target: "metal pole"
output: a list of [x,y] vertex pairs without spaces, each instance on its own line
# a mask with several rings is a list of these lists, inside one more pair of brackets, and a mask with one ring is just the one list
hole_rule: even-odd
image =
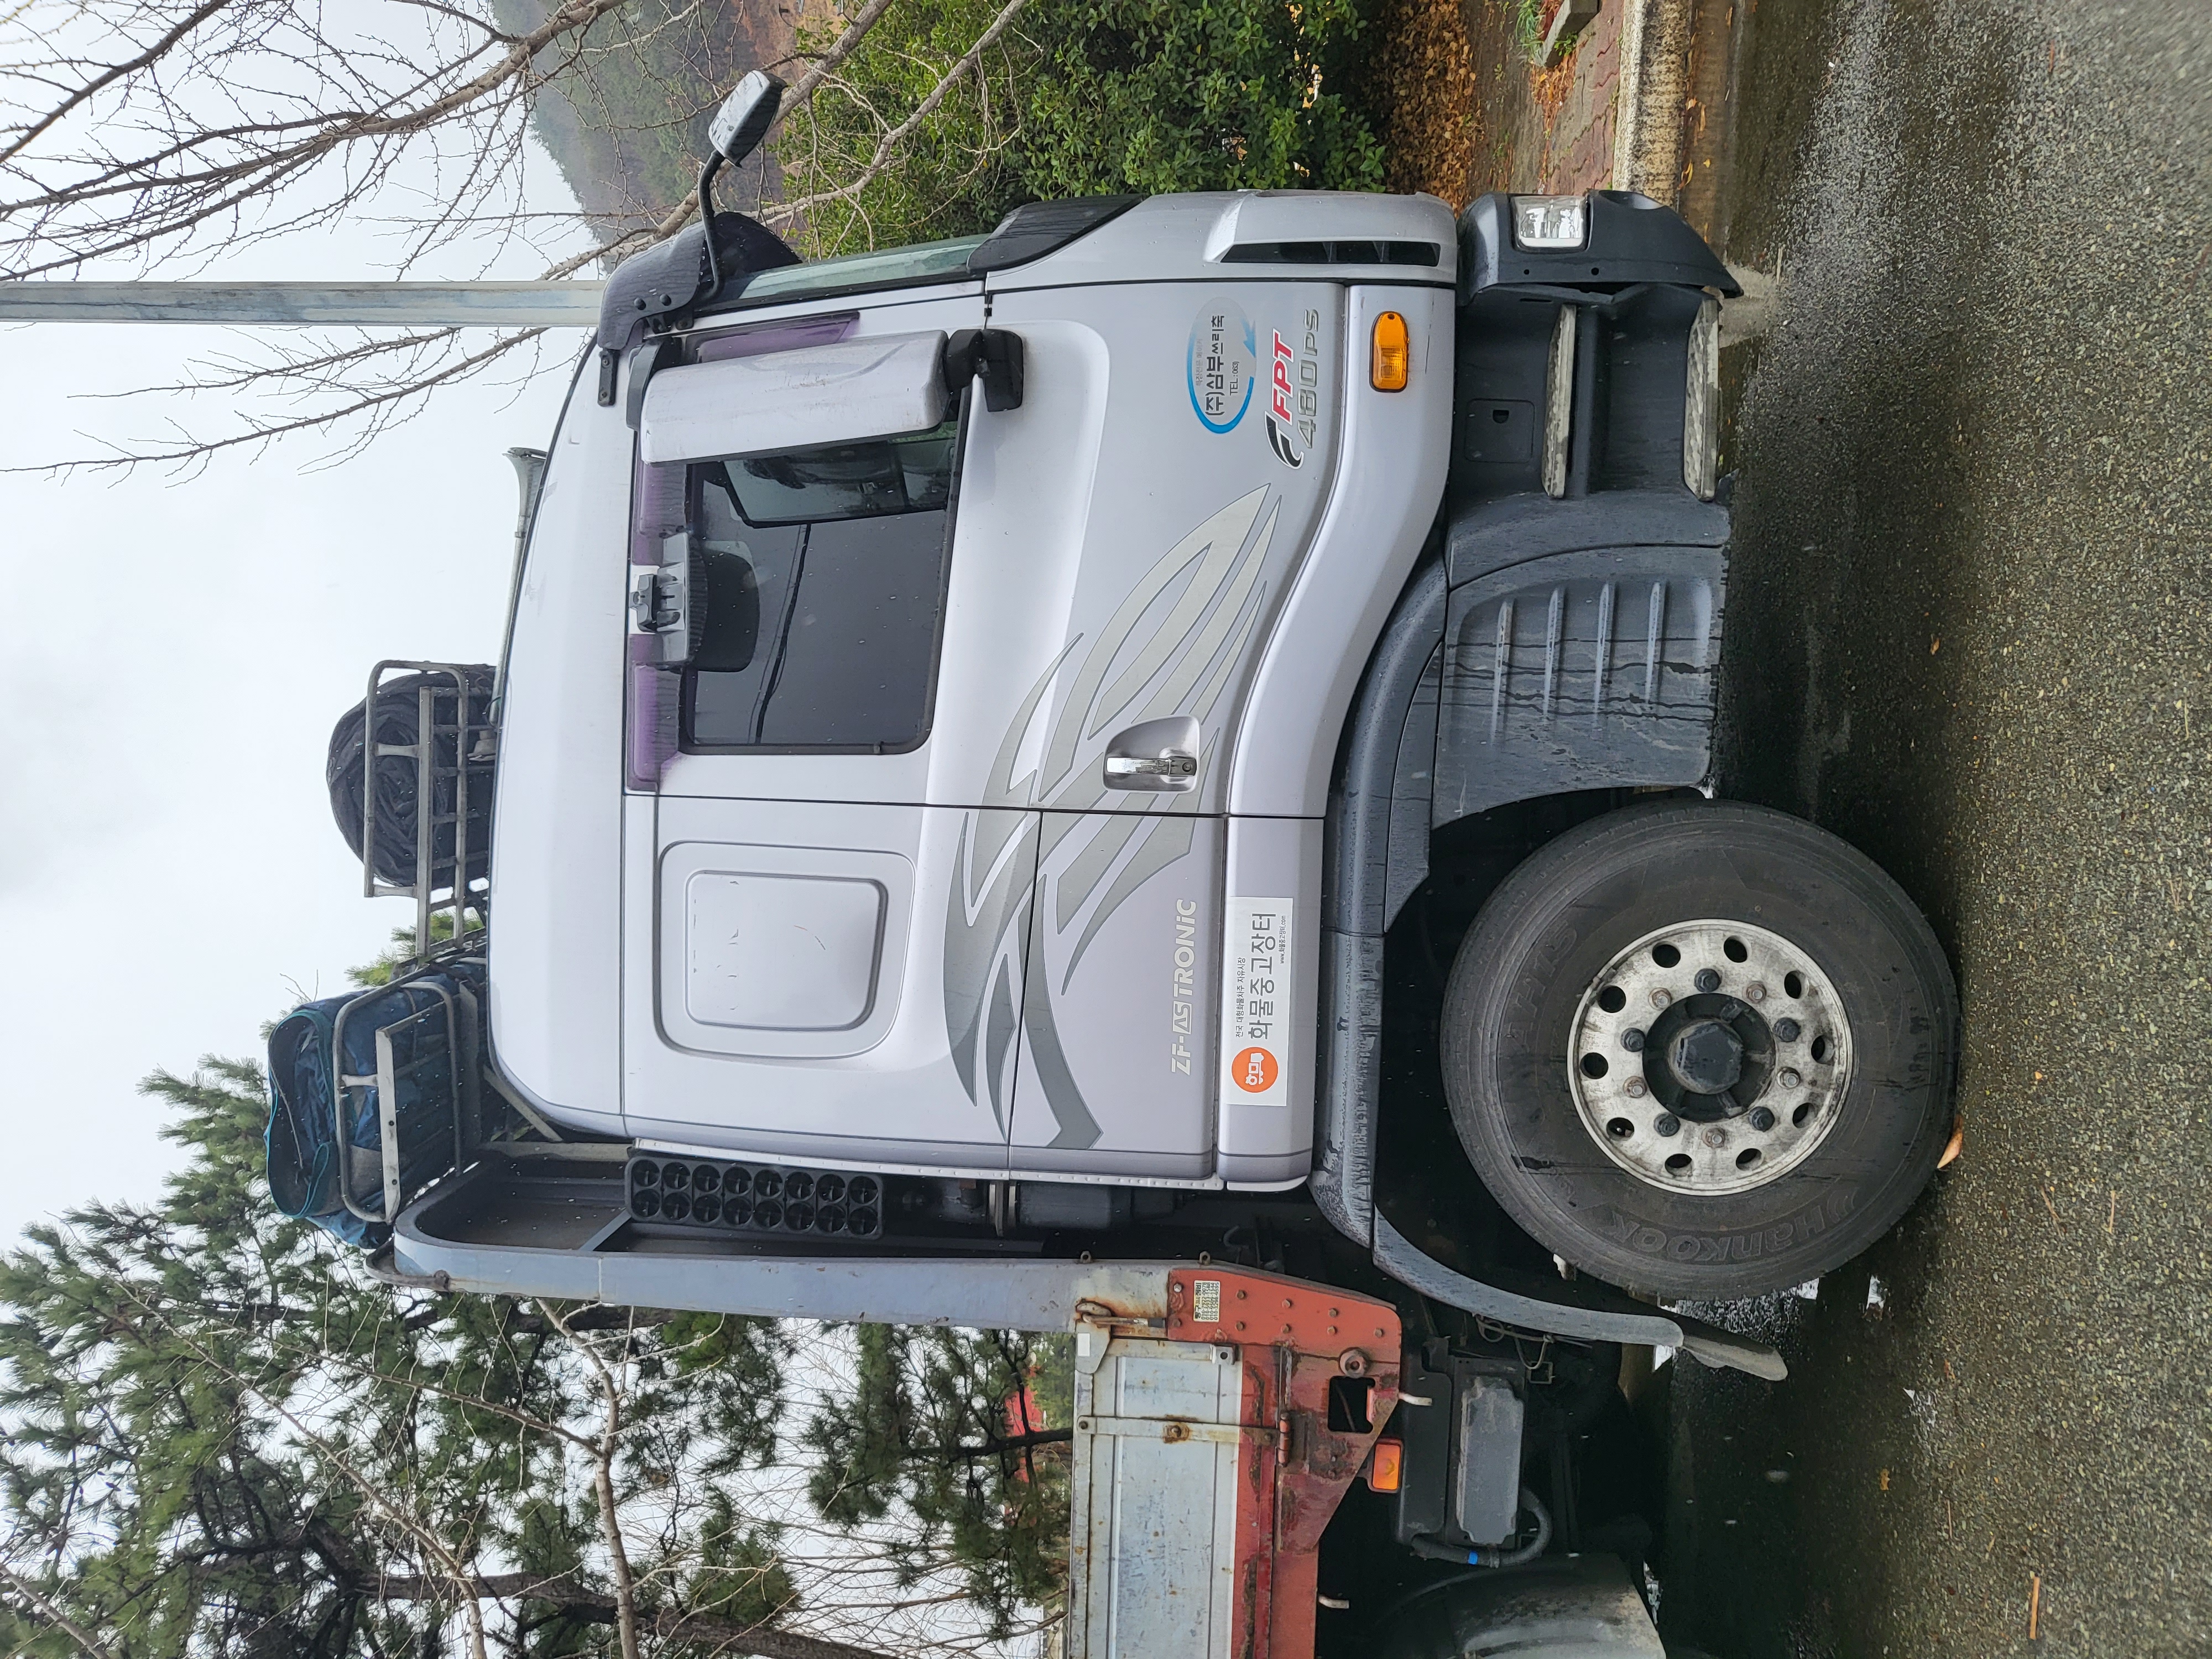
[[604,283],[595,281],[435,283],[399,282],[230,283],[209,282],[73,282],[0,280],[0,324],[27,322],[171,323],[293,326],[381,326],[590,327],[597,324]]

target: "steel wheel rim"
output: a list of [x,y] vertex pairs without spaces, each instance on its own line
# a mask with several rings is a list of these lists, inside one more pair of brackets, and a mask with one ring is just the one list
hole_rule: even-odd
[[1653,930],[1616,954],[1592,980],[1577,1007],[1565,1060],[1569,1088],[1585,1131],[1613,1164],[1650,1186],[1671,1192],[1715,1197],[1753,1190],[1780,1178],[1810,1158],[1832,1129],[1850,1082],[1853,1059],[1850,1026],[1831,980],[1809,951],[1767,928],[1725,919],[1703,919]]

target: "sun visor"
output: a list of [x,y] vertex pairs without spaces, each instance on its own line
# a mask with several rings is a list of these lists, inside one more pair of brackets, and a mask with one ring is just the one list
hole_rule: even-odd
[[872,337],[669,368],[654,375],[646,391],[641,426],[641,457],[651,465],[848,442],[925,430],[942,422],[948,402],[941,364],[945,337],[940,331],[921,333]]

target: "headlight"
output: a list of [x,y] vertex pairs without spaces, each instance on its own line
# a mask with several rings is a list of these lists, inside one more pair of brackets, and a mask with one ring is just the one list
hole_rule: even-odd
[[1516,244],[1525,251],[1579,248],[1585,240],[1587,219],[1586,198],[1580,196],[1516,196],[1511,198]]

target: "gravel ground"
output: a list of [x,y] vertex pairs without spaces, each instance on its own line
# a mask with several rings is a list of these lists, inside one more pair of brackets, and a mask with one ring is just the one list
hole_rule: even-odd
[[1784,326],[1731,356],[1738,538],[1729,620],[1726,793],[1813,816],[1882,860],[1925,908],[1954,957],[1965,1003],[1964,1155],[1891,1237],[1804,1299],[1728,1310],[1783,1344],[1795,1374],[1781,1386],[1681,1367],[1671,1384],[1672,1491],[1662,1627],[1729,1659],[1790,1656],[2068,1654],[2118,1659],[2212,1653],[2212,12],[2201,3],[2114,5],[2084,0],[1756,0],[1739,85],[1729,258],[1783,275]]

